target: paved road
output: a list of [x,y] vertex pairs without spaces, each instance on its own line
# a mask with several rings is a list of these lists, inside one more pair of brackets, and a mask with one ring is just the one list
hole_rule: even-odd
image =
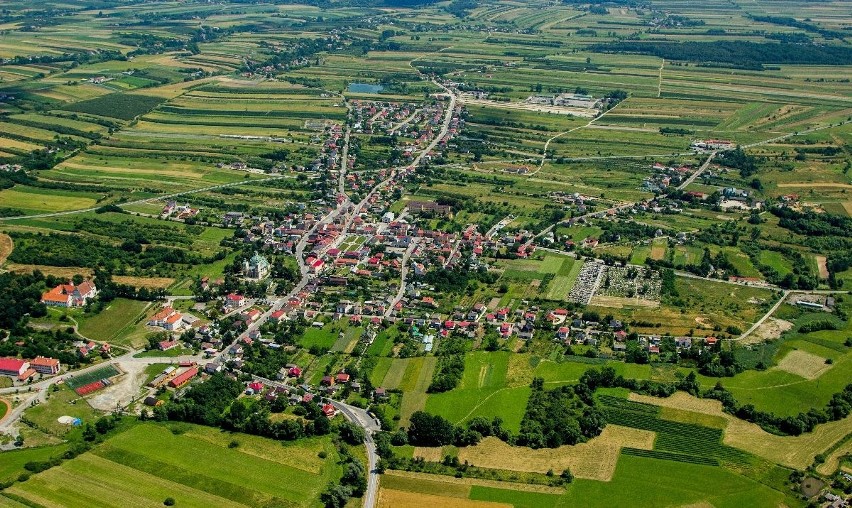
[[677,187],[678,190],[682,190],[692,183],[693,183],[696,178],[705,171],[710,164],[713,158],[717,155],[718,151],[713,151],[708,157],[706,161],[691,175],[683,182]]
[[400,270],[400,285],[398,290],[394,297],[390,302],[384,314],[384,318],[388,318],[394,310],[394,306],[402,299],[405,293],[407,273],[409,269],[409,261],[418,244],[417,239],[414,239],[403,255]]
[[363,497],[363,506],[366,508],[374,508],[376,504],[379,479],[379,474],[376,469],[378,461],[375,444],[372,434],[381,430],[380,425],[376,423],[375,419],[368,415],[365,410],[337,401],[331,400],[330,402],[343,414],[346,419],[360,426],[365,432],[365,446],[367,451],[368,463],[368,476],[367,489]]

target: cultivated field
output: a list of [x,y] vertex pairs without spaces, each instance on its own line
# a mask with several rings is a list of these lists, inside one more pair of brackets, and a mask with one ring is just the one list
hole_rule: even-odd
[[482,467],[544,473],[549,470],[560,471],[569,468],[575,477],[603,481],[611,481],[622,447],[628,447],[646,450],[652,449],[655,437],[653,432],[614,425],[608,425],[601,435],[587,442],[572,446],[564,446],[554,449],[544,449],[534,450],[523,447],[513,447],[493,437],[486,438],[478,445],[459,449],[459,460]]
[[842,420],[821,425],[816,428],[814,432],[795,437],[789,436],[778,436],[767,433],[758,426],[741,420],[722,411],[720,402],[695,398],[680,392],[668,398],[659,398],[630,394],[630,400],[721,418],[726,421],[723,440],[725,444],[738,448],[763,458],[792,468],[803,469],[813,462],[814,456],[822,452],[852,431],[852,418],[848,417]]
[[[335,453],[328,440],[317,440],[291,445],[281,445],[256,437],[240,435],[224,435],[217,431],[188,425],[180,426],[177,435],[162,425],[144,424],[132,428],[112,438],[92,451],[16,485],[7,491],[29,502],[49,506],[149,506],[161,504],[166,497],[173,497],[180,506],[256,506],[260,504],[285,504],[291,506],[317,506],[316,500],[329,475],[335,471],[336,465],[317,458],[317,452]],[[216,456],[217,460],[201,469],[196,466],[198,456]],[[240,442],[239,448],[232,448],[227,445],[232,439]]]

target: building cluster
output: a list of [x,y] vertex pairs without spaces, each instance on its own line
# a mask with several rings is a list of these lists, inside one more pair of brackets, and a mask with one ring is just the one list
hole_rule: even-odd
[[730,150],[735,148],[735,143],[729,140],[710,139],[706,140],[697,140],[691,143],[691,147],[693,150],[706,152],[709,151],[713,151]]
[[147,325],[153,327],[161,328],[164,330],[174,332],[190,327],[199,319],[189,314],[182,313],[167,305],[148,319]]
[[559,107],[569,107],[589,109],[599,109],[602,105],[601,99],[593,97],[587,94],[573,93],[562,93],[554,95],[533,95],[527,98],[526,102],[530,104],[543,105]]
[[691,166],[682,165],[675,167],[667,166],[659,162],[655,162],[651,167],[651,174],[643,179],[642,189],[649,192],[658,193],[662,192],[671,186],[676,186],[685,181],[693,170]]
[[61,367],[60,361],[56,359],[40,356],[30,360],[14,358],[0,358],[0,375],[10,377],[18,381],[26,381],[37,374],[48,375],[55,375],[60,373]]
[[200,213],[200,209],[192,208],[189,204],[179,205],[174,200],[168,200],[164,206],[160,214],[161,218],[167,218],[171,217],[180,220],[184,220],[195,217]]
[[84,281],[77,285],[70,281],[68,283],[59,285],[42,294],[41,302],[48,306],[62,307],[69,308],[83,306],[97,295],[97,287],[90,281]]

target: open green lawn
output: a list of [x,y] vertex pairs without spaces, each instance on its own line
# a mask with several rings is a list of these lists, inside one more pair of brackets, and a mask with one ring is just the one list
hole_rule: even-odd
[[148,302],[118,298],[109,303],[105,309],[97,315],[78,319],[80,324],[79,331],[84,336],[94,340],[107,342],[119,345],[138,346],[143,344],[145,331],[144,324],[145,311],[150,306]]
[[44,189],[22,186],[16,186],[12,188],[0,191],[0,202],[5,207],[20,210],[27,214],[45,213],[88,208],[95,206],[97,202],[97,196],[93,194]]
[[443,393],[429,394],[425,410],[445,417],[455,423],[464,422],[476,416],[485,416],[491,418],[499,415],[504,421],[504,426],[514,432],[518,431],[529,393],[528,386],[517,386],[507,387],[507,376],[510,352],[476,352],[467,355],[465,359],[465,368],[462,380],[456,389]]
[[[63,437],[67,434],[79,432],[79,427],[71,427],[58,422],[58,418],[65,415],[78,418],[85,424],[94,422],[102,413],[92,408],[83,398],[79,396],[68,386],[60,386],[56,392],[51,391],[46,402],[27,409],[24,413],[25,417],[36,424],[40,430],[58,437]],[[95,380],[99,379],[96,375]]]
[[401,380],[397,387],[403,391],[403,397],[400,409],[400,426],[407,426],[411,415],[416,411],[424,409],[427,401],[427,397],[426,390],[431,382],[433,373],[437,363],[437,357],[416,357],[407,362],[406,367]]
[[306,348],[319,347],[324,350],[328,350],[334,345],[338,338],[338,333],[333,332],[327,324],[324,328],[319,328],[311,327],[306,329],[300,342],[302,346]]
[[61,456],[67,449],[67,445],[47,446],[0,452],[0,482],[4,482],[15,480],[20,474],[25,472],[24,465],[29,462],[38,461],[45,461],[57,456]]
[[564,258],[559,269],[547,289],[547,298],[561,301],[565,300],[570,292],[584,263],[571,258]]
[[783,276],[791,272],[793,268],[791,263],[780,252],[768,250],[761,250],[759,257],[759,262],[772,268],[782,276]]
[[[35,475],[26,482],[17,484],[6,491],[38,505],[59,505],[71,507],[160,506],[166,497],[174,498],[177,506],[319,506],[319,493],[340,471],[335,461],[336,453],[329,439],[312,439],[284,445],[271,440],[183,424],[172,426],[150,424],[141,424],[111,438],[91,451],[48,471]],[[320,459],[317,455],[321,451],[328,453],[329,460]],[[233,439],[240,444],[235,449],[228,446]]]

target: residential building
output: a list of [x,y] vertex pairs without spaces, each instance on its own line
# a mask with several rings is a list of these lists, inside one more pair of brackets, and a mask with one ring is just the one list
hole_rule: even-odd
[[61,366],[60,361],[57,359],[40,356],[38,356],[30,362],[30,367],[39,373],[52,375],[60,373]]

